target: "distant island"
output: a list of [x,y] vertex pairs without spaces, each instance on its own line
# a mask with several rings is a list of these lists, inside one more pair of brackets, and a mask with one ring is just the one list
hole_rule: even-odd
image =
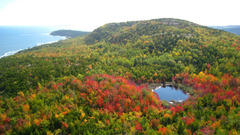
[[54,31],[50,33],[50,35],[57,36],[66,36],[68,38],[72,38],[80,36],[83,36],[89,34],[90,32],[83,31],[69,30],[56,30],[58,31]]

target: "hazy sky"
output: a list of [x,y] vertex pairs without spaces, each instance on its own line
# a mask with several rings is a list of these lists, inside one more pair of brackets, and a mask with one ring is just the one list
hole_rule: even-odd
[[118,22],[138,20],[144,20],[160,18],[176,18],[188,20],[203,25],[240,25],[240,19],[239,15],[240,11],[240,0],[0,0],[0,25],[71,25],[73,29],[92,31],[94,29],[104,24],[112,22]]

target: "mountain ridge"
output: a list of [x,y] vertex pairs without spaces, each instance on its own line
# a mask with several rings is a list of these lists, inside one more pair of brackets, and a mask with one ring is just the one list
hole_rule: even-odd
[[[124,30],[133,29],[139,26],[140,27],[145,27],[147,30],[147,25],[155,25],[156,29],[162,29],[157,27],[159,26],[166,27],[172,27],[176,28],[183,29],[186,27],[194,27],[209,28],[211,27],[204,26],[188,21],[179,19],[169,18],[162,18],[160,19],[145,20],[139,21],[133,21],[117,23],[112,23],[106,24],[96,29],[90,34],[87,37],[85,42],[87,43],[85,44],[90,44],[97,43],[93,41],[101,41],[99,40],[106,38],[106,41],[111,40],[112,40],[113,37],[119,35],[117,34],[122,34]],[[159,31],[155,31],[155,29],[149,29],[148,31],[146,30],[144,34],[146,35],[150,35],[155,34],[152,32],[159,33]],[[103,30],[108,30],[108,32],[106,31]],[[142,35],[137,35],[140,36]],[[102,38],[101,37],[102,34]]]
[[240,35],[240,25],[230,25],[226,26],[210,26],[210,27],[222,30],[233,33],[237,35]]
[[[214,70],[208,71],[217,76],[221,76],[227,73],[233,74],[235,77],[240,75],[238,51],[240,47],[239,37],[234,34],[200,25],[183,20],[165,18],[163,19],[157,19],[142,21],[138,21],[106,24],[96,29],[91,33],[85,37],[80,37],[69,39],[55,43],[36,47],[19,52],[18,56],[24,57],[29,56],[23,61],[15,55],[6,59],[13,59],[6,62],[10,64],[5,64],[5,59],[1,59],[3,73],[0,77],[1,82],[0,87],[0,91],[17,91],[15,88],[23,89],[36,87],[38,82],[44,83],[50,81],[50,76],[58,78],[65,75],[78,75],[77,71],[85,75],[91,75],[94,73],[114,73],[123,76],[125,72],[131,73],[134,82],[162,81],[170,81],[173,76],[182,72],[197,73],[207,69],[206,65],[210,64]],[[39,74],[39,79],[34,80],[30,76],[23,80],[24,83],[16,83],[8,84],[12,82],[11,79],[7,80],[3,77],[9,77],[18,82],[15,76],[9,75],[9,65],[18,65],[15,63],[25,63],[29,72],[35,72]],[[43,73],[39,73],[39,66],[43,69],[52,69]],[[32,65],[31,61],[35,61],[40,64],[30,67],[27,65]],[[157,78],[151,76],[157,72]],[[64,57],[67,59],[68,67],[65,62]],[[91,65],[92,69],[87,68],[87,65]],[[76,60],[81,58],[81,64]],[[40,63],[50,63],[44,66]],[[19,62],[13,63],[17,58]],[[230,69],[229,65],[234,65]],[[23,78],[20,74],[18,78]],[[55,71],[56,68],[58,72],[49,72]],[[16,71],[19,71],[19,65]],[[38,58],[41,62],[36,59],[32,58]],[[62,63],[59,65],[54,63]],[[49,61],[44,61],[46,59]]]
[[[0,134],[118,134],[217,134],[239,134],[240,128],[239,122],[240,116],[240,36],[224,31],[189,23],[188,21],[167,19],[156,19],[159,21],[141,21],[107,24],[98,28],[86,36],[67,39],[52,44],[48,44],[32,48],[11,56],[0,59]],[[189,93],[189,99],[177,105],[166,102],[162,102],[156,93],[147,87],[148,83],[164,84],[168,81]]]

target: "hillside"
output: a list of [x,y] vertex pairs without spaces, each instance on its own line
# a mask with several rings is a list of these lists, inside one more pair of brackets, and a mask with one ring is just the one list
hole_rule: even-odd
[[[14,55],[0,59],[0,89],[1,93],[0,102],[0,132],[14,134],[67,134],[71,133],[90,134],[184,134],[239,134],[240,128],[239,122],[240,118],[240,86],[240,36],[227,32],[199,25],[188,21],[168,18],[138,21],[107,24],[96,29],[86,36],[69,39],[55,43],[36,47],[22,51]],[[162,83],[167,81],[171,82],[181,87],[193,89],[190,98],[180,105],[167,107],[163,105],[158,96],[148,88],[146,83]]]
[[71,30],[56,30],[58,31],[54,31],[50,33],[50,35],[57,36],[65,36],[69,38],[73,38],[79,36],[83,36],[89,34],[90,32],[81,31]]
[[93,31],[86,39],[86,43],[88,44],[92,44],[101,41],[107,41],[113,43],[126,43],[126,39],[131,41],[136,42],[137,38],[146,35],[144,36],[149,36],[152,38],[157,38],[160,36],[168,35],[173,34],[172,36],[182,36],[181,38],[188,35],[189,34],[194,34],[193,28],[198,28],[196,27],[202,28],[202,26],[187,21],[175,19],[167,18],[163,18],[165,19],[157,19],[146,21],[137,21],[129,22],[117,23],[113,23],[107,24]]
[[240,72],[239,59],[239,36],[223,31],[201,26],[190,22],[176,19],[158,19],[156,20],[107,24],[95,30],[86,37],[75,38],[48,45],[36,47],[13,56],[6,58],[0,60],[1,68],[2,73],[0,77],[0,90],[5,93],[16,93],[20,90],[26,90],[36,87],[38,83],[43,84],[50,81],[52,78],[56,79],[70,75],[77,76],[81,74],[85,76],[97,73],[104,74],[113,74],[123,76],[127,73],[131,74],[132,78],[136,83],[149,82],[154,82],[171,81],[171,78],[177,74],[184,72],[193,73],[198,73],[202,71],[208,70],[207,65],[211,66],[209,73],[219,77],[228,73],[238,78]]

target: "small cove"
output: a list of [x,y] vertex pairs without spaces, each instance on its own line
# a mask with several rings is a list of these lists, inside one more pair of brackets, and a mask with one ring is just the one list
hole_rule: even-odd
[[165,100],[169,102],[172,100],[176,101],[177,102],[181,102],[187,99],[188,98],[188,94],[184,93],[182,90],[178,89],[176,89],[170,85],[165,86],[159,87],[154,90],[160,98],[161,100]]

